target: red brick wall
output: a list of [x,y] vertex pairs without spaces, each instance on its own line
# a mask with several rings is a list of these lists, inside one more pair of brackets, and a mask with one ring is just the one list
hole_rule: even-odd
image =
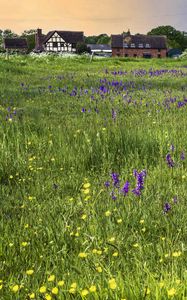
[[128,56],[129,57],[134,57],[134,55],[137,55],[137,57],[143,57],[144,52],[145,53],[147,53],[151,54],[152,59],[153,58],[158,58],[159,54],[161,58],[162,58],[166,57],[167,51],[166,49],[161,49],[160,51],[157,49],[140,49],[120,48],[112,48],[112,56],[125,56],[126,53]]

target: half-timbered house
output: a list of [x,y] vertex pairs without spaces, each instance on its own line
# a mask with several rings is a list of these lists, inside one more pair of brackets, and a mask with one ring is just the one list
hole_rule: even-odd
[[36,42],[35,51],[38,52],[46,51],[47,52],[75,52],[76,50],[77,43],[85,42],[84,41],[84,36],[83,32],[75,31],[60,31],[56,30],[54,31],[50,31],[46,36],[42,35],[42,30],[38,28],[36,36]]

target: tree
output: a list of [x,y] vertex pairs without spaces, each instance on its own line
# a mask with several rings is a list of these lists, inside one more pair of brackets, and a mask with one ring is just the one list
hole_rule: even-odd
[[28,51],[31,52],[35,47],[35,39],[36,31],[35,29],[31,29],[29,30],[24,30],[24,31],[21,36],[22,37],[26,38],[28,43]]
[[4,30],[2,36],[3,34],[3,38],[15,38],[19,36],[10,29],[6,29]]
[[166,26],[161,26],[154,28],[149,32],[146,34],[151,35],[165,35],[167,38],[168,47],[171,48],[178,48],[182,50],[184,50],[186,46],[186,39],[183,33],[175,29],[174,27],[168,25]]
[[89,52],[89,48],[87,46],[85,42],[78,42],[76,46],[76,53],[78,54],[82,54],[88,52]]
[[104,33],[105,34],[101,34],[97,36],[91,36],[85,37],[85,43],[88,44],[109,44],[111,40],[110,36],[108,36],[108,35]]

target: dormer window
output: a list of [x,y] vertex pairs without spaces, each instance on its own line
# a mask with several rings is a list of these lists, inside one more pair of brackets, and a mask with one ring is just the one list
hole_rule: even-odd
[[148,42],[145,47],[148,48],[150,48],[150,44]]
[[139,45],[139,48],[143,48],[143,44],[141,42]]
[[135,44],[133,43],[131,43],[131,48],[135,48]]

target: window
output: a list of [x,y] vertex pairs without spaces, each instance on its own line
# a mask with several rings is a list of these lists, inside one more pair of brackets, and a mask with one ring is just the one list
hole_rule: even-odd
[[145,47],[148,48],[150,48],[150,44],[148,42]]
[[61,47],[64,47],[65,45],[64,41],[63,43],[62,41],[60,44]]
[[58,44],[57,42],[53,42],[53,48],[57,48]]
[[126,43],[124,43],[123,46],[124,48],[128,48],[128,44]]
[[131,45],[131,48],[135,48],[135,44],[133,42]]
[[139,45],[139,48],[143,48],[143,44],[141,42]]
[[128,57],[128,54],[126,52],[125,57]]
[[76,43],[72,43],[72,48],[76,48]]

